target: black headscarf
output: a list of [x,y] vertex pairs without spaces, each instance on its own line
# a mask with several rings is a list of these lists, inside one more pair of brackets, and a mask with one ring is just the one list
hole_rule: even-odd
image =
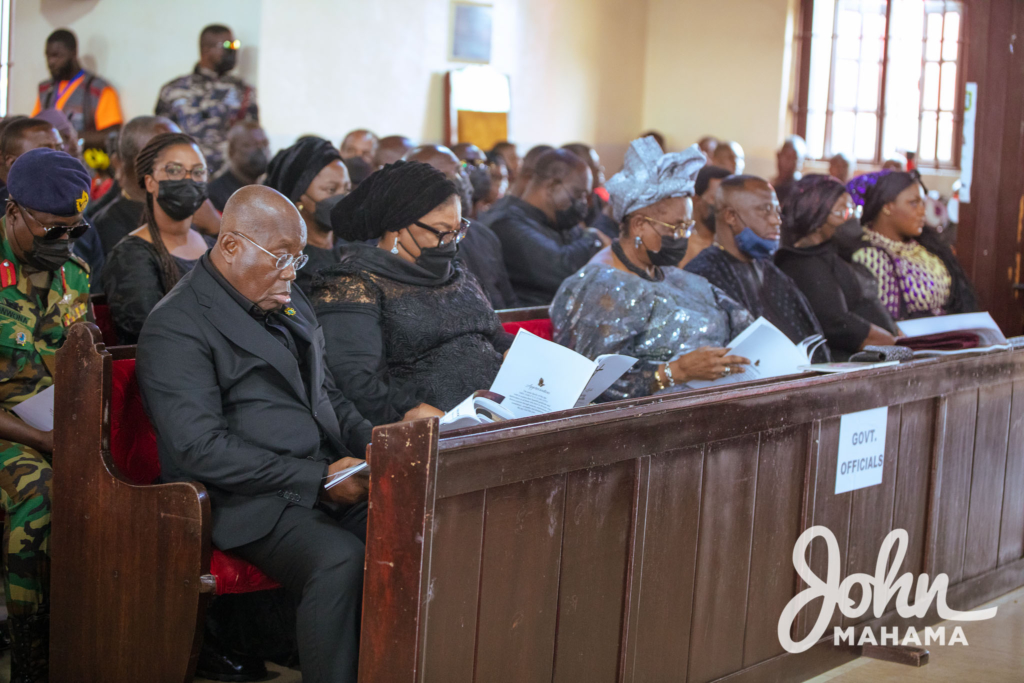
[[425,163],[413,161],[399,161],[388,165],[372,174],[334,207],[331,213],[331,223],[336,236],[351,242],[378,239],[386,232],[397,231],[410,225],[430,212],[451,197],[458,194],[456,186],[444,173]]
[[306,136],[301,138],[293,145],[278,152],[268,166],[265,184],[287,196],[292,202],[297,203],[319,172],[333,161],[342,159],[339,152],[328,140],[314,136]]
[[841,182],[827,175],[807,175],[794,183],[783,205],[781,232],[783,246],[791,247],[798,241],[825,224],[835,202],[848,191]]
[[913,174],[904,172],[892,172],[879,177],[876,183],[866,188],[864,195],[863,213],[861,217],[861,224],[865,226],[869,225],[874,221],[885,206],[895,200],[899,194],[919,181]]

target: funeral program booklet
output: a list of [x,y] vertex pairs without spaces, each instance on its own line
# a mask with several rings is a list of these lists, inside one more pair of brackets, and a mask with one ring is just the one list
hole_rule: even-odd
[[897,324],[901,333],[909,338],[922,337],[959,332],[974,334],[978,337],[978,346],[955,350],[919,349],[914,350],[914,356],[929,356],[952,355],[996,349],[1010,348],[1007,340],[988,312],[978,312],[976,313],[954,314],[901,321]]
[[13,407],[13,412],[30,426],[43,431],[52,431],[53,427],[54,395],[54,386],[51,386]]
[[516,418],[514,413],[502,405],[505,396],[489,391],[481,390],[474,393],[456,407],[446,413],[440,420],[439,432],[443,432]]
[[501,405],[514,413],[516,417],[528,417],[587,405],[598,397],[636,363],[636,358],[622,355],[603,355],[591,360],[567,348],[520,329],[490,389],[506,398]]
[[820,335],[814,335],[802,341],[799,345],[795,344],[783,333],[763,317],[760,317],[728,344],[729,354],[747,358],[750,362],[743,372],[730,374],[712,381],[696,380],[687,383],[692,388],[701,388],[802,373],[802,367],[810,364],[810,359],[818,348],[824,341]]

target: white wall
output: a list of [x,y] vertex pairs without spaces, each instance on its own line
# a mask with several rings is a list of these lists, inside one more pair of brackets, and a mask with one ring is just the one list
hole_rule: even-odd
[[[403,134],[424,142],[439,142],[443,133],[443,73],[460,65],[448,61],[450,6],[448,0],[305,0],[301,2],[263,0],[259,83],[263,122],[275,143],[282,144],[311,130],[338,142],[348,130],[367,126],[381,135]],[[560,144],[581,139],[620,157],[630,136],[639,132],[643,58],[640,46],[645,30],[644,0],[494,0],[493,67],[511,76],[513,110],[509,135],[525,148],[539,143]]]
[[198,40],[201,29],[210,23],[226,23],[243,43],[240,59],[240,74],[250,82],[254,80],[257,68],[261,8],[259,0],[175,0],[171,3],[159,3],[152,0],[13,0],[9,112],[29,114],[36,98],[38,83],[49,78],[44,55],[46,37],[57,28],[70,28],[79,39],[79,54],[84,66],[109,80],[119,92],[125,117],[152,114],[160,88],[167,81],[191,71],[198,59]]
[[[55,28],[68,27],[77,33],[84,64],[110,80],[120,92],[126,117],[151,113],[161,84],[190,70],[198,57],[198,31],[208,23],[227,23],[243,42],[240,75],[258,87],[262,121],[275,148],[291,143],[298,135],[313,132],[335,141],[352,128],[369,127],[382,135],[403,134],[423,142],[438,142],[442,136],[443,73],[459,64],[447,61],[451,13],[450,0],[177,0],[170,5],[148,0],[14,0],[10,112],[28,112],[34,101],[38,81],[48,78],[43,53],[45,37]],[[494,0],[493,65],[512,77],[511,137],[525,149],[539,143],[589,142],[598,148],[610,173],[618,168],[630,140],[645,129],[656,128],[667,134],[671,148],[684,148],[704,134],[737,139],[745,147],[751,172],[772,175],[775,151],[785,133],[785,116],[791,80],[791,35],[795,0]]]
[[797,3],[793,0],[649,0],[643,119],[644,128],[656,128],[667,136],[669,146],[676,149],[691,145],[705,135],[736,140],[745,148],[748,172],[770,177],[775,173],[774,153],[785,136],[785,111],[788,104],[792,23]]

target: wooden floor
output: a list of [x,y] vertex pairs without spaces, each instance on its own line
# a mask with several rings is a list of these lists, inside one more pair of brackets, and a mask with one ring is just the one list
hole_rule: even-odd
[[[997,605],[999,609],[996,618],[985,622],[961,623],[969,644],[965,646],[930,647],[930,663],[918,669],[895,664],[862,658],[813,679],[807,683],[911,683],[915,681],[926,681],[930,683],[962,683],[983,681],[987,683],[1014,683],[1024,681],[1024,589],[1019,589],[992,602],[985,606]],[[268,664],[269,676],[263,680],[275,683],[301,683],[301,674],[297,671]],[[4,652],[0,658],[0,683],[9,683],[9,652]],[[955,622],[947,622],[949,635]],[[206,679],[195,679],[197,683],[206,683]]]
[[1006,683],[1024,681],[1024,589],[1019,589],[985,605],[998,605],[998,613],[994,619],[978,622],[943,622],[947,627],[947,640],[955,625],[963,627],[969,646],[929,646],[930,662],[921,668],[913,668],[897,664],[862,658],[812,679],[810,683],[903,683],[919,681],[934,683],[965,683],[969,682]]

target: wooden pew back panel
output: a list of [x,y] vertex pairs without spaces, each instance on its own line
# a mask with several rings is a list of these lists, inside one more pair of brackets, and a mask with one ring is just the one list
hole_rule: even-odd
[[[364,613],[361,681],[716,681],[803,680],[860,655],[858,647],[833,646],[831,625],[920,626],[937,621],[934,609],[922,620],[901,619],[891,603],[884,615],[849,619],[836,610],[824,641],[801,655],[785,653],[775,632],[782,609],[802,587],[792,565],[796,537],[810,526],[825,525],[837,535],[843,573],[873,573],[881,542],[893,528],[907,529],[911,541],[901,572],[950,575],[949,605],[965,610],[1024,583],[1024,446],[1024,354],[1006,353],[872,371],[856,378],[824,377],[729,391],[711,396],[654,400],[615,410],[553,416],[552,421],[438,440],[432,421],[377,429],[371,453],[373,475],[365,591],[368,600],[388,607]],[[889,404],[883,484],[835,495],[840,415]],[[820,608],[820,600],[803,609],[793,629],[797,640],[807,633]],[[810,548],[810,567],[825,576],[825,543],[819,539]]]

